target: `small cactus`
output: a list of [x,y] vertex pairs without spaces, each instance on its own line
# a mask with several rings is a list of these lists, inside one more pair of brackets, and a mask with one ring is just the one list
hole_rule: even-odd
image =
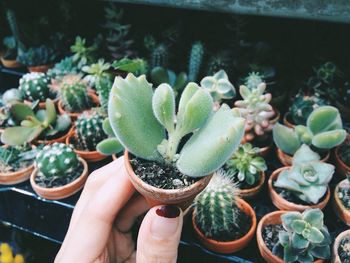
[[86,112],[80,115],[76,121],[76,136],[78,144],[82,146],[84,150],[95,151],[98,143],[108,137],[103,130],[104,115],[96,109],[92,113]]
[[46,177],[62,177],[67,176],[75,172],[80,166],[79,160],[77,154],[73,150],[71,146],[61,143],[55,143],[51,145],[46,145],[38,154],[36,158],[36,165],[40,174],[44,175]]
[[169,59],[169,52],[168,47],[164,44],[160,44],[152,51],[151,55],[151,59],[150,62],[151,68],[158,67],[165,67],[165,69],[168,65]]
[[208,185],[194,200],[194,212],[196,224],[206,237],[213,239],[217,239],[221,237],[223,233],[230,234],[233,229],[239,227],[238,222],[238,218],[240,211],[236,203],[239,191],[236,185],[226,176],[224,171],[221,169],[216,172]]
[[60,93],[60,97],[64,108],[70,112],[81,112],[87,109],[91,106],[91,99],[88,94],[87,87],[85,83],[79,80],[78,81],[74,81],[71,83],[63,83],[61,87]]
[[202,43],[198,41],[193,44],[191,49],[190,54],[188,68],[188,77],[189,81],[197,81],[202,66],[204,54],[204,47]]
[[254,72],[250,72],[246,78],[244,80],[244,85],[248,87],[251,90],[256,89],[260,83],[266,82],[263,80],[264,76],[258,72],[256,72],[252,71]]
[[25,99],[27,99],[31,101],[35,101],[38,100],[42,102],[46,100],[46,98],[52,98],[53,94],[49,87],[50,81],[48,77],[43,73],[35,72],[31,73],[26,74],[20,79],[19,84],[19,89],[22,93]]

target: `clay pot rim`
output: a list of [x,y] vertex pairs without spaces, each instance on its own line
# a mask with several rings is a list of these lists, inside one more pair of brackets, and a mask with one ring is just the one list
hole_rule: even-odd
[[265,181],[266,177],[265,173],[264,171],[260,171],[259,173],[260,177],[259,175],[259,180],[258,184],[254,187],[253,188],[241,189],[239,191],[242,196],[243,198],[244,196],[244,194],[249,194],[247,193],[258,191],[263,185]]
[[30,182],[35,188],[41,190],[39,191],[44,191],[50,193],[51,193],[63,190],[63,189],[68,188],[72,186],[78,181],[80,180],[87,175],[88,171],[88,167],[87,163],[83,158],[79,157],[78,156],[79,162],[81,162],[83,165],[83,170],[81,174],[81,175],[71,182],[65,185],[57,187],[52,188],[48,188],[40,186],[34,180],[38,173],[38,169],[37,169],[36,165],[31,175],[30,176]]
[[202,232],[197,225],[195,218],[195,213],[193,210],[192,215],[192,224],[197,234],[203,239],[215,246],[225,244],[225,245],[234,246],[240,243],[244,240],[249,239],[254,235],[257,225],[257,221],[255,212],[253,208],[249,205],[249,203],[244,200],[240,198],[237,198],[237,203],[241,205],[247,209],[249,213],[245,213],[252,219],[251,225],[248,232],[238,239],[237,240],[227,241],[220,241],[206,237]]
[[62,101],[59,97],[57,105],[59,113],[62,114],[66,114],[70,116],[72,118],[76,118],[81,115],[84,111],[87,111],[91,110],[91,108],[98,107],[100,103],[99,100],[98,96],[95,93],[91,92],[88,91],[88,94],[91,98],[94,105],[90,108],[88,109],[86,109],[80,112],[69,112],[65,110],[62,104]]
[[[292,167],[290,166],[285,166],[287,167],[282,167],[275,170],[271,175],[268,181],[268,189],[271,200],[273,194],[281,203],[281,201],[286,205],[293,207],[292,211],[303,211],[310,208],[318,208],[323,209],[327,204],[330,198],[330,189],[328,185],[327,190],[325,197],[323,195],[323,200],[316,204],[308,205],[303,205],[294,203],[289,201],[285,199],[276,192],[273,183],[275,180],[283,170],[289,169]],[[275,204],[274,205],[279,209]]]
[[270,123],[273,124],[277,123],[280,118],[281,114],[279,110],[275,107],[273,107],[273,111],[275,112],[275,116],[274,114],[273,119],[269,120]]
[[285,113],[283,117],[283,121],[284,125],[290,128],[293,128],[297,125],[290,122],[291,115],[290,111],[289,111]]
[[71,126],[67,132],[63,135],[57,138],[49,139],[38,139],[34,140],[34,143],[39,144],[51,144],[56,142],[60,142],[64,143],[67,136],[71,135],[70,134],[73,130],[73,124],[71,124]]
[[[337,235],[334,242],[333,247],[334,262],[336,263],[340,262],[340,259],[338,252],[339,245],[341,240],[346,237],[349,236],[350,236],[350,229],[348,229],[344,231]],[[337,261],[338,259],[339,261]]]
[[2,54],[0,57],[0,59],[4,67],[9,68],[20,68],[24,66],[24,65],[19,62],[15,59],[5,59]]
[[[89,155],[101,154],[100,155],[108,157],[109,156],[104,155],[96,150],[94,151],[83,150],[79,150],[73,147],[74,151],[78,154]],[[75,146],[74,145],[70,143],[70,139],[76,134],[76,132],[74,128],[67,137],[66,136],[65,142],[67,145],[71,145]]]
[[[349,186],[350,189],[350,184],[347,179],[343,179],[345,180],[340,181],[336,186],[334,190],[334,200],[339,207],[340,210],[350,218],[350,212],[344,205],[342,201],[338,196],[339,188],[342,183],[347,183]],[[339,216],[338,216],[339,218],[341,217]]]
[[147,192],[157,192],[161,194],[171,195],[172,194],[176,194],[180,192],[183,194],[191,192],[200,184],[199,182],[206,177],[207,177],[211,176],[209,175],[202,177],[197,181],[189,186],[177,189],[166,189],[158,188],[154,186],[150,185],[137,176],[134,171],[131,165],[129,157],[129,153],[126,149],[124,152],[124,163],[129,175],[132,179],[134,181],[139,185],[143,187]]

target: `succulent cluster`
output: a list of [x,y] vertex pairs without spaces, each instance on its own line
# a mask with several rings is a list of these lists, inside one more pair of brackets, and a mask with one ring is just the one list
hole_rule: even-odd
[[200,42],[198,41],[193,44],[191,48],[189,59],[188,70],[188,77],[189,81],[197,81],[198,78],[200,73],[204,58],[204,45]]
[[73,60],[73,56],[71,56],[69,57],[63,58],[62,60],[55,64],[53,68],[49,69],[47,72],[47,76],[53,79],[56,78],[60,78],[68,74],[76,74],[78,73],[78,69]]
[[173,71],[160,67],[156,67],[154,68],[153,68],[150,75],[151,75],[152,83],[156,86],[161,85],[159,84],[165,83],[169,84],[173,89],[175,96],[176,97],[184,88],[187,83],[187,74],[184,72],[180,72],[177,76]]
[[[190,177],[199,177],[207,175],[215,171],[226,162],[238,146],[244,134],[244,122],[237,111],[231,109],[226,105],[222,105],[218,111],[213,112],[213,101],[209,93],[194,83],[188,83],[181,96],[177,114],[175,112],[175,98],[173,90],[168,84],[160,84],[153,93],[152,85],[148,83],[144,75],[137,78],[131,73],[124,79],[120,77],[116,78],[110,95],[108,111],[109,120],[115,134],[125,148],[137,157],[153,161],[175,165],[180,172]],[[186,135],[195,132],[187,141],[178,153],[180,140]]]
[[231,233],[232,229],[239,227],[238,218],[240,211],[236,204],[239,191],[236,185],[226,176],[224,171],[221,169],[216,172],[207,187],[198,195],[196,197],[194,201],[194,210],[195,220],[197,225],[206,237],[213,239],[218,239],[225,233],[226,235]]
[[107,72],[110,68],[111,64],[107,62],[106,63],[104,59],[100,59],[95,63],[93,63],[89,65],[83,66],[82,69],[83,73],[84,72],[88,74],[83,78],[89,83],[90,86],[94,86],[96,85],[99,78],[106,77],[110,77],[110,74]]
[[164,67],[164,68],[168,67],[169,59],[169,49],[167,45],[163,43],[161,43],[153,49],[151,53],[150,64],[151,68],[160,67]]
[[67,81],[67,80],[62,83],[60,91],[60,97],[62,104],[67,111],[72,112],[81,112],[91,107],[91,98],[88,93],[87,86],[83,81],[79,80]]
[[42,45],[37,47],[32,47],[28,49],[18,56],[17,59],[21,64],[28,66],[38,66],[45,65],[53,63],[56,59],[57,55],[54,49],[46,45]]
[[274,186],[288,190],[301,200],[302,200],[310,204],[317,204],[319,201],[325,194],[328,188],[328,184],[331,180],[334,172],[334,166],[320,161],[320,156],[311,150],[307,145],[303,144],[295,153],[293,157],[292,166],[288,169],[282,171],[279,175],[277,180],[275,181]]
[[52,98],[53,96],[54,95],[49,86],[50,82],[50,79],[43,73],[35,72],[31,72],[33,73],[28,73],[24,75],[23,76],[19,81],[19,89],[22,93],[24,98],[30,100],[30,101],[34,101],[38,100],[42,102],[46,100],[48,98]]
[[37,151],[36,149],[32,149],[28,144],[24,144],[26,145],[12,146],[4,147],[0,147],[0,169],[1,173],[15,172],[19,170],[27,167],[31,165],[34,161]]
[[298,125],[292,129],[278,123],[277,122],[273,129],[273,138],[277,146],[285,153],[292,155],[299,149],[302,144],[312,145],[318,149],[328,150],[342,143],[346,137],[346,131],[342,127],[342,121],[339,112],[335,107],[329,106],[321,106],[312,112],[307,119],[306,126],[302,125]]
[[265,82],[263,78],[265,77],[259,72],[258,72],[253,71],[249,73],[247,77],[245,77],[244,81],[244,85],[248,87],[251,90],[253,90],[257,88],[259,84]]
[[282,215],[281,217],[284,230],[279,232],[279,243],[283,248],[284,262],[288,263],[297,262],[314,262],[315,259],[328,259],[330,256],[330,250],[331,238],[327,228],[324,224],[324,215],[320,209],[309,209],[302,213],[296,212],[289,212]]
[[86,41],[86,39],[82,38],[78,35],[75,40],[75,42],[70,48],[70,49],[73,54],[72,59],[75,65],[80,69],[84,66],[93,62],[94,60],[94,54],[97,49],[97,47],[95,44],[90,46],[87,46]]
[[76,171],[76,169],[80,167],[79,160],[77,154],[73,150],[71,146],[61,143],[55,143],[51,145],[46,145],[38,154],[35,161],[38,169],[39,173],[47,177],[63,177],[68,176]]
[[105,116],[97,108],[91,112],[85,112],[78,117],[75,123],[76,127],[76,136],[78,144],[82,146],[84,150],[88,150],[92,151],[96,150],[97,144],[108,137],[103,130],[103,121]]
[[232,156],[225,164],[225,168],[229,174],[234,176],[236,181],[245,182],[249,185],[254,185],[258,181],[260,172],[266,171],[267,167],[265,161],[262,157],[258,156],[259,148],[253,147],[251,144],[247,143],[246,144],[240,145],[236,152]]
[[270,120],[275,114],[275,113],[272,107],[269,103],[271,99],[271,93],[264,94],[266,87],[266,83],[260,83],[255,89],[251,90],[246,86],[242,85],[239,90],[241,97],[242,95],[243,100],[239,100],[235,102],[235,106],[239,108],[238,109],[241,115],[246,121],[246,139],[249,141],[253,140],[257,136],[262,136],[273,129]]

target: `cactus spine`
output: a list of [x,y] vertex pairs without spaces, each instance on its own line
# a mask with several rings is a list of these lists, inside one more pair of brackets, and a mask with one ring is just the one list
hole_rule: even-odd
[[169,57],[169,52],[168,47],[164,44],[160,44],[152,51],[151,56],[151,68],[158,67],[165,67],[165,69],[168,65]]
[[195,42],[192,46],[190,54],[188,70],[189,71],[188,76],[189,81],[196,81],[200,72],[203,61],[204,53],[204,47],[202,43],[198,41],[199,42]]
[[62,103],[66,110],[70,112],[81,112],[84,110],[88,109],[91,105],[91,99],[88,94],[86,85],[83,83],[79,81],[72,83],[66,83],[62,85],[61,90],[61,99]]
[[34,72],[32,73],[28,73],[26,74],[20,79],[19,84],[19,89],[27,100],[33,101],[38,100],[42,102],[46,100],[46,98],[52,98],[52,93],[49,87],[49,78],[43,73]]

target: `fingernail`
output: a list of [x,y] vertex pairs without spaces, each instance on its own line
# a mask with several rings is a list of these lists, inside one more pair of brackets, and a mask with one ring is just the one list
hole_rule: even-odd
[[178,228],[180,211],[179,207],[167,205],[157,208],[155,212],[157,214],[153,218],[150,229],[153,236],[160,239],[169,237],[171,235],[175,234]]

